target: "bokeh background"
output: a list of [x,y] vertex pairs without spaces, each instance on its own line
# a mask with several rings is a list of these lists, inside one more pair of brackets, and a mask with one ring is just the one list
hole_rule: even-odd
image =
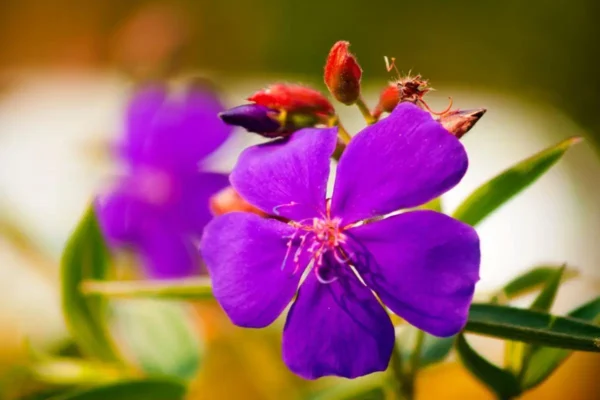
[[[107,150],[121,131],[124,106],[135,84],[148,79],[201,75],[214,81],[228,106],[240,104],[247,95],[272,81],[307,82],[323,90],[322,69],[329,48],[337,39],[349,40],[363,68],[364,91],[369,104],[374,105],[380,90],[395,75],[386,71],[382,56],[394,56],[401,71],[423,74],[437,89],[431,104],[442,110],[450,95],[460,108],[486,107],[489,111],[464,141],[470,153],[471,167],[464,181],[445,198],[448,210],[452,210],[468,193],[496,173],[536,151],[569,136],[582,135],[588,140],[571,151],[551,172],[481,225],[483,259],[481,293],[495,289],[520,271],[537,264],[566,264],[581,271],[581,277],[562,287],[555,311],[564,312],[600,293],[600,200],[598,146],[600,142],[600,62],[598,50],[600,4],[594,0],[420,1],[274,1],[67,1],[1,0],[0,5],[0,344],[1,382],[15,381],[7,374],[27,357],[23,344],[26,338],[43,347],[67,340],[59,305],[57,273],[60,254],[69,233],[94,194],[108,183],[116,170]],[[242,332],[229,326],[217,308],[191,306],[182,311],[198,325],[198,341],[205,351],[197,398],[301,398],[303,385],[286,372],[270,333]],[[592,399],[600,384],[593,379],[600,369],[599,356],[575,355],[533,398],[562,398],[567,390],[571,398]],[[454,362],[427,370],[421,378],[422,398],[492,398]],[[226,171],[242,148],[258,139],[239,133],[218,156],[216,163]],[[340,115],[355,133],[363,125],[357,110],[340,105]],[[502,359],[498,343],[483,341],[479,346],[493,359]],[[428,393],[437,388],[451,388],[442,393]],[[158,317],[157,327],[166,323]]]

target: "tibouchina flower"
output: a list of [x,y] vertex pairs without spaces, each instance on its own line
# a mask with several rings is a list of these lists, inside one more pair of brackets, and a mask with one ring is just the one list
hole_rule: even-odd
[[242,197],[265,212],[278,215],[278,219],[267,219],[248,213],[231,213],[216,218],[206,228],[200,246],[213,282],[214,294],[234,324],[246,327],[263,327],[271,324],[297,295],[287,317],[283,335],[283,358],[289,368],[298,375],[310,379],[331,375],[353,378],[387,368],[395,339],[393,324],[381,303],[415,326],[436,336],[450,336],[460,331],[465,324],[475,285],[479,278],[480,253],[478,236],[471,227],[438,212],[420,210],[385,216],[397,210],[413,208],[439,196],[457,184],[466,172],[468,161],[462,144],[429,115],[412,104],[405,103],[398,106],[389,117],[365,129],[353,138],[339,161],[332,199],[325,200],[331,155],[336,145],[336,128],[299,130],[288,139],[249,148],[241,156],[229,180]]
[[102,229],[111,248],[129,246],[139,254],[150,277],[159,278],[174,278],[187,276],[198,272],[199,262],[192,240],[200,237],[204,227],[212,217],[209,208],[209,198],[228,185],[227,175],[201,171],[201,161],[223,143],[229,135],[231,128],[225,125],[216,115],[224,109],[213,93],[197,87],[191,87],[178,96],[169,95],[164,87],[155,86],[145,88],[136,93],[130,102],[126,117],[126,129],[123,142],[119,149],[128,169],[126,174],[111,193],[97,199],[96,208]]

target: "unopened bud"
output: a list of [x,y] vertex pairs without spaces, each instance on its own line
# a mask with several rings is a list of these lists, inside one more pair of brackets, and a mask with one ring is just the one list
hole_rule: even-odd
[[296,84],[281,84],[274,84],[253,94],[248,100],[255,103],[272,109],[283,110],[287,112],[312,113],[331,115],[335,113],[333,106],[325,96],[317,90],[304,86]]
[[375,108],[373,114],[377,118],[384,112],[391,113],[395,108],[398,104],[400,100],[400,91],[397,82],[390,83],[381,93],[378,104]]
[[460,138],[466,134],[487,111],[484,107],[479,109],[465,110],[456,110],[448,112],[441,116],[438,120],[446,130],[447,130],[458,138]]
[[269,137],[273,133],[278,131],[282,128],[282,124],[278,119],[280,112],[258,104],[248,104],[229,109],[220,113],[219,117],[228,125],[240,126],[251,132],[257,133]]
[[254,213],[261,216],[266,216],[266,214],[247,202],[230,186],[229,186],[219,192],[211,197],[209,204],[210,209],[213,215],[218,216],[232,212],[247,212]]
[[329,90],[338,101],[347,105],[351,105],[355,103],[360,95],[360,83],[362,71],[354,55],[348,51],[349,42],[343,41],[338,41],[331,49],[326,62],[324,77],[325,82]]

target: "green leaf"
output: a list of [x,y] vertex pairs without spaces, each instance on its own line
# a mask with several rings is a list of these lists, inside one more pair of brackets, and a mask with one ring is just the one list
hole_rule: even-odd
[[600,352],[600,327],[571,318],[561,317],[535,311],[490,304],[472,304],[465,330],[471,332],[506,339],[521,341],[528,343],[567,349],[596,352]]
[[502,399],[509,399],[520,394],[520,388],[517,379],[510,373],[491,363],[476,352],[467,342],[463,334],[459,334],[456,341],[456,348],[462,362],[469,371],[493,391]]
[[[526,294],[539,288],[546,283],[562,266],[539,266],[527,271],[506,284],[501,290],[501,291],[492,297],[491,302],[496,303],[502,303]],[[562,283],[567,280],[578,276],[578,271],[570,269],[565,269],[562,275]]]
[[582,305],[569,313],[568,316],[577,319],[598,323],[600,315],[600,296]]
[[150,375],[164,375],[187,380],[192,379],[196,374],[200,365],[200,347],[199,334],[190,321],[190,310],[187,304],[172,303],[153,300],[139,300],[121,302],[115,306],[115,325],[120,337],[144,372]]
[[443,212],[443,206],[441,197],[437,197],[422,205],[417,208],[419,209],[430,210],[439,212]]
[[351,380],[334,381],[330,387],[308,396],[310,400],[386,400],[386,383],[387,376],[383,373],[376,373]]
[[126,381],[79,391],[53,397],[49,400],[151,400],[183,400],[187,389],[183,383],[172,380],[162,379],[148,379],[142,380]]
[[[560,285],[565,267],[556,269],[548,275],[546,284],[528,309],[544,312],[548,312],[553,304]],[[532,351],[532,347],[522,342],[517,342],[507,341],[505,344],[505,362],[507,368],[516,374],[521,374],[522,370],[527,366]]]
[[190,278],[167,281],[87,281],[82,284],[82,291],[89,296],[94,295],[119,298],[133,298],[137,297],[146,298],[159,298],[165,300],[214,300],[210,280],[206,278]]
[[[452,349],[455,340],[455,336],[442,338],[425,333],[423,342],[421,346],[419,361],[419,367],[422,368],[441,361],[445,359]],[[403,362],[408,362],[411,357],[412,351],[415,347],[416,338],[418,329],[408,324],[404,324],[396,327],[397,337],[397,341],[402,344],[401,349]]]
[[453,217],[474,226],[480,222],[507,201],[534,182],[562,157],[569,148],[583,139],[577,137],[573,137],[548,148],[517,164],[501,173],[475,190],[454,212]]
[[37,361],[27,367],[35,380],[41,382],[48,384],[62,386],[83,385],[87,385],[111,382],[119,380],[128,375],[132,377],[131,372],[117,367],[113,364],[100,363],[77,358],[57,357],[52,357]]
[[85,354],[100,360],[108,362],[119,362],[119,357],[111,339],[104,320],[104,302],[101,298],[89,299],[83,296],[79,286],[84,279],[104,279],[106,275],[109,259],[108,253],[92,207],[90,207],[86,212],[68,241],[62,257],[60,274],[61,282],[62,307],[66,324],[74,340]]
[[531,310],[539,311],[543,311],[545,312],[549,311],[553,304],[560,285],[565,267],[563,266],[557,270],[552,274],[548,278],[546,284],[540,293],[536,298],[530,307]]
[[[568,357],[572,351],[562,349],[542,347],[534,350],[531,355],[527,366],[523,371],[521,378],[522,386],[526,389],[530,389],[541,383],[555,371]],[[587,321],[592,321],[597,320],[600,315],[600,296],[579,307],[568,314],[570,317]]]
[[426,334],[423,346],[420,364],[422,368],[441,361],[446,358],[452,349],[455,340],[455,336],[442,338]]

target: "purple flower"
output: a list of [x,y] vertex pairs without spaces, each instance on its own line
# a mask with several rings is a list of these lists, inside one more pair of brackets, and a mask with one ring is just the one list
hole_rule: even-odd
[[[373,293],[391,310],[418,328],[437,336],[451,336],[463,329],[479,274],[480,254],[478,237],[473,228],[438,212],[420,210],[387,215],[401,209],[410,209],[437,197],[457,184],[466,172],[468,161],[462,144],[428,114],[410,103],[402,103],[387,118],[365,129],[353,138],[339,161],[332,199],[325,200],[331,155],[336,145],[336,129],[303,129],[287,139],[249,148],[241,156],[230,178],[233,187],[250,203],[279,218],[268,219],[247,213],[232,213],[216,218],[206,227],[201,244],[202,253],[212,279],[214,294],[234,324],[246,327],[263,327],[271,324],[298,294],[287,316],[283,336],[283,358],[289,368],[300,376],[311,379],[331,375],[353,378],[387,368],[395,339],[393,326],[387,313]],[[310,270],[300,286],[300,281],[306,269]]]
[[227,175],[202,171],[201,161],[223,143],[230,134],[230,129],[216,116],[223,108],[214,94],[198,87],[191,87],[179,95],[169,95],[164,87],[154,86],[145,88],[136,93],[130,102],[126,117],[126,131],[119,150],[127,166],[127,173],[120,180],[112,192],[97,199],[96,208],[102,229],[111,248],[129,246],[140,255],[148,274],[155,278],[173,278],[187,276],[198,272],[199,261],[192,242],[194,237],[199,238],[204,227],[212,217],[208,205],[210,196],[228,185]]

